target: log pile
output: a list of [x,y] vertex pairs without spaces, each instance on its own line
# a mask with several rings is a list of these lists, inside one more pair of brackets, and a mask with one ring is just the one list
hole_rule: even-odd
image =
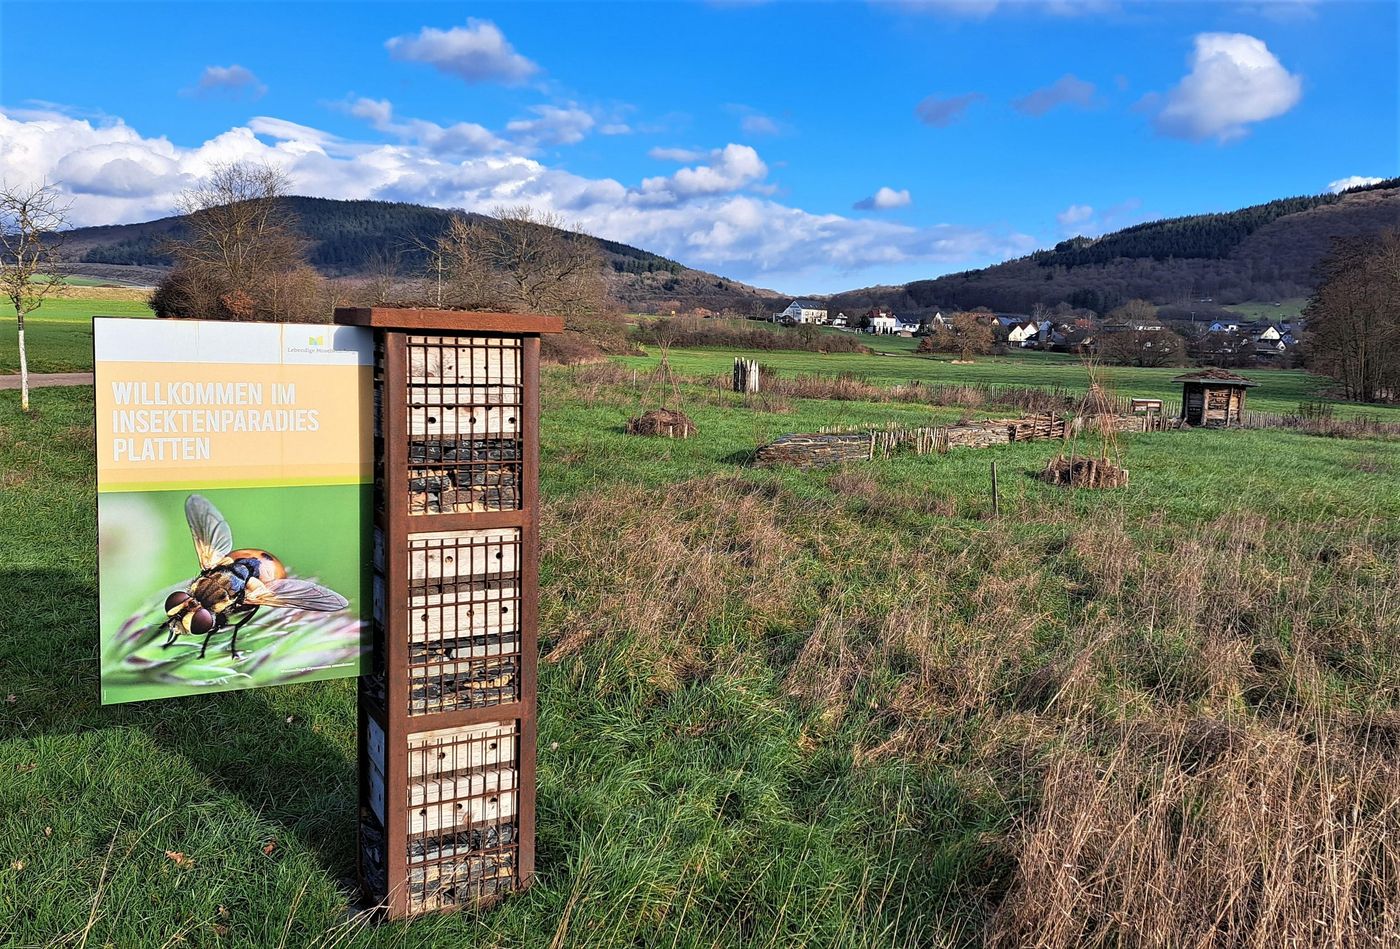
[[844,463],[871,460],[874,441],[873,433],[858,432],[842,434],[796,434],[786,435],[758,448],[754,457],[754,463],[761,467],[789,465],[804,469]]
[[898,452],[911,452],[915,454],[945,453],[953,448],[983,448],[1015,442],[1058,439],[1094,427],[1100,418],[1108,419],[1113,431],[1142,432],[1162,430],[1170,421],[1157,416],[1107,416],[1066,420],[1051,413],[1012,419],[993,419],[932,427],[870,429],[834,428],[811,434],[789,434],[757,449],[754,462],[761,466],[786,464],[804,468],[889,457]]
[[1103,458],[1085,457],[1071,458],[1062,455],[1049,461],[1040,478],[1048,483],[1068,487],[1099,489],[1121,488],[1128,484],[1128,471]]
[[626,429],[628,434],[687,439],[697,432],[695,424],[682,412],[662,408],[648,411],[628,421]]

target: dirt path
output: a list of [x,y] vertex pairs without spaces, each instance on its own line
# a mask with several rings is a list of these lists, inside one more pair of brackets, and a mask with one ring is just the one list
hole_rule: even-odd
[[[59,386],[92,385],[94,381],[93,373],[54,373],[30,374],[29,381],[30,388],[37,388]],[[0,390],[15,389],[20,388],[20,377],[17,373],[12,375],[0,375]]]

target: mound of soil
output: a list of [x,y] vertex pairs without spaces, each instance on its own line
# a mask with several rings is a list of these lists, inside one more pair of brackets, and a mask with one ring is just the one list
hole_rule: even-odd
[[688,439],[698,431],[695,424],[682,412],[662,408],[650,410],[639,416],[629,420],[626,429],[629,434]]

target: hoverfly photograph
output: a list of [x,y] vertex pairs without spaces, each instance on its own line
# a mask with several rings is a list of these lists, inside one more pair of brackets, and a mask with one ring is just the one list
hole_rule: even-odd
[[201,571],[190,583],[187,589],[173,592],[165,600],[168,636],[162,647],[172,646],[182,633],[203,637],[198,656],[203,659],[212,637],[226,631],[230,634],[229,653],[235,660],[243,657],[236,649],[238,632],[264,608],[335,612],[349,606],[346,597],[313,582],[288,577],[285,565],[269,551],[252,548],[234,550],[230,526],[217,509],[204,497],[195,493],[186,500],[185,513]]
[[364,648],[365,625],[358,610],[362,567],[343,528],[324,515],[317,495],[327,489],[310,488],[292,496],[306,503],[270,503],[269,492],[224,491],[220,499],[233,505],[229,518],[203,493],[134,493],[103,498],[103,516],[117,541],[103,551],[103,601],[128,604],[112,616],[125,618],[104,630],[102,657],[104,701],[193,694],[359,674]]

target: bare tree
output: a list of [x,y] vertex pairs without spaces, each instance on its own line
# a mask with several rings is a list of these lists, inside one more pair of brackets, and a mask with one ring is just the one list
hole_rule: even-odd
[[995,345],[995,336],[990,315],[974,311],[961,311],[953,314],[949,322],[922,339],[918,348],[919,352],[947,352],[956,353],[961,361],[971,362],[974,356],[991,353]]
[[274,165],[240,161],[215,165],[206,179],[181,195],[180,208],[186,213],[185,236],[168,244],[177,266],[152,297],[152,305],[160,316],[201,316],[205,318],[323,320],[330,317],[322,305],[325,296],[320,278],[305,261],[305,241],[297,234],[295,218],[286,202],[290,179]]
[[440,261],[445,278],[447,299],[455,306],[471,310],[505,309],[505,295],[501,275],[495,271],[485,249],[490,239],[481,231],[490,225],[471,221],[463,215],[454,215],[447,230],[439,239],[436,246],[436,259]]
[[375,249],[367,258],[365,268],[367,275],[362,287],[363,295],[372,306],[386,306],[398,299],[402,267],[402,252],[396,249],[386,250]]
[[1390,228],[1374,238],[1336,241],[1332,251],[1318,267],[1319,286],[1305,309],[1309,355],[1311,366],[1341,382],[1348,398],[1365,401],[1394,401],[1400,397],[1400,230]]
[[1098,340],[1098,352],[1108,361],[1122,365],[1132,365],[1144,367],[1154,367],[1182,365],[1187,351],[1185,340],[1178,334],[1168,329],[1145,330],[1131,329],[1119,329],[1100,333]]
[[567,317],[600,312],[605,306],[606,290],[603,279],[603,258],[597,243],[584,234],[567,230],[565,220],[555,213],[537,211],[527,205],[512,208],[498,207],[492,212],[497,221],[473,230],[475,250],[482,262],[498,275],[502,304],[513,310],[556,313]]
[[408,243],[424,255],[424,273],[428,282],[429,296],[435,306],[440,308],[444,305],[448,266],[444,245],[445,235],[431,241],[419,236],[415,237]]
[[21,409],[27,413],[30,409],[25,323],[26,315],[41,306],[45,298],[63,283],[55,268],[70,205],[52,185],[41,183],[13,187],[0,184],[0,288],[15,310],[21,383]]

